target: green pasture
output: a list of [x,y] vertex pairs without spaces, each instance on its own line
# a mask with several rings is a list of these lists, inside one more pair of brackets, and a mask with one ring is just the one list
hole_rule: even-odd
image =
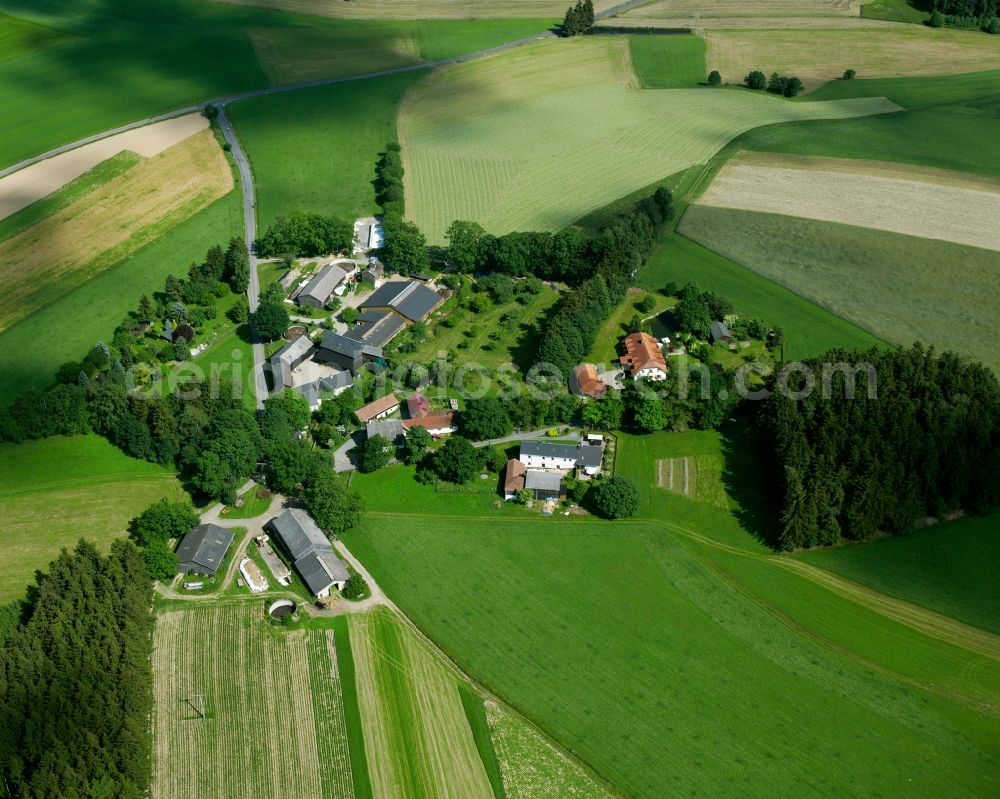
[[35,23],[29,20],[0,13],[0,63],[16,59],[31,53],[71,42],[74,37],[68,33]]
[[652,89],[688,87],[704,83],[707,79],[705,60],[705,42],[702,37],[694,35],[648,35],[628,37],[633,67],[642,87]]
[[242,399],[244,405],[251,410],[256,409],[256,400],[252,375],[253,361],[252,339],[249,325],[244,324],[232,328],[220,336],[218,340],[192,360],[191,364],[200,370],[200,375],[209,380],[211,385],[218,385],[222,396],[231,396]]
[[262,230],[279,216],[295,210],[339,215],[351,219],[378,211],[372,185],[376,158],[388,142],[396,141],[395,120],[397,106],[404,92],[418,78],[413,73],[358,82],[316,88],[244,101],[230,106],[229,113],[253,164],[258,207],[258,225]]
[[929,18],[930,13],[919,0],[874,0],[874,2],[861,4],[861,17],[918,24],[922,24]]
[[400,111],[399,130],[407,166],[407,210],[432,242],[441,243],[447,226],[455,219],[473,219],[497,235],[511,230],[558,229],[617,198],[711,157],[733,137],[755,126],[795,120],[850,117],[888,111],[895,107],[878,98],[861,98],[833,103],[791,103],[772,96],[730,89],[693,88],[637,91],[627,88],[634,78],[622,41],[610,36],[576,41],[550,40],[528,45],[489,59],[447,67],[426,77],[408,93]]
[[760,274],[888,342],[905,346],[915,341],[972,356],[1000,372],[1000,361],[992,337],[990,319],[996,296],[1000,296],[1000,253],[956,244],[840,224],[785,216],[691,205],[678,228],[686,236]]
[[106,549],[114,538],[124,535],[129,520],[162,497],[177,498],[183,493],[172,472],[150,463],[130,458],[96,435],[42,439],[21,444],[0,444],[0,512],[4,520],[2,537],[4,569],[0,573],[0,602],[22,597],[36,569],[44,569],[63,547],[70,548],[83,537]]
[[837,100],[865,97],[886,97],[904,108],[911,110],[942,106],[946,107],[983,100],[995,99],[1000,87],[1000,70],[996,69],[951,75],[893,78],[856,78],[850,81],[836,80],[825,84],[819,89],[799,101],[806,102]]
[[674,282],[680,285],[693,282],[728,299],[742,312],[783,327],[785,335],[785,356],[790,359],[799,359],[818,355],[833,347],[864,348],[877,344],[879,340],[858,326],[800,297],[783,287],[679,234],[666,236],[660,247],[650,258],[639,273],[638,280],[640,286],[654,291],[662,289],[667,282]]
[[193,260],[203,257],[209,247],[217,243],[225,244],[231,236],[242,234],[242,206],[239,191],[233,191],[129,257],[70,292],[54,298],[52,302],[0,334],[0,403],[6,403],[27,387],[43,388],[51,382],[58,366],[67,361],[81,359],[98,341],[110,339],[114,328],[129,310],[134,309],[141,295],[161,289],[167,274],[184,275]]
[[882,592],[930,609],[1000,635],[1000,622],[996,610],[1000,605],[1000,584],[995,578],[996,565],[1000,559],[1000,539],[997,535],[999,520],[996,513],[987,516],[966,518],[929,527],[906,537],[890,537],[871,542],[810,551],[798,555],[801,559]]

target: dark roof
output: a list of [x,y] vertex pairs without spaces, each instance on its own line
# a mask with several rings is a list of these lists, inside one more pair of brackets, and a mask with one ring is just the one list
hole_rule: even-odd
[[347,273],[341,268],[334,264],[329,264],[318,272],[302,290],[296,298],[300,300],[306,297],[321,304],[325,303],[332,293],[346,277]]
[[281,544],[293,561],[297,560],[310,553],[318,550],[330,548],[329,540],[306,511],[296,508],[285,510],[282,514],[268,522],[268,526],[279,539]]
[[366,433],[368,438],[378,435],[383,436],[392,443],[404,436],[406,431],[403,424],[402,420],[398,419],[384,419],[366,422]]
[[387,312],[374,309],[369,309],[362,312],[357,318],[357,322],[361,324],[371,324],[380,320],[386,316]]
[[360,323],[348,329],[344,336],[372,346],[380,347],[386,343],[401,329],[405,326],[405,321],[399,315],[386,311],[369,310],[362,315],[365,319],[358,318]]
[[602,447],[593,445],[581,445],[577,448],[578,456],[578,465],[586,467],[598,467],[602,464],[603,456],[603,452]]
[[376,307],[391,308],[411,321],[417,321],[424,318],[441,302],[442,298],[435,290],[416,281],[394,281],[385,284],[377,290],[366,300],[360,304],[361,309]]
[[710,332],[713,339],[718,339],[732,337],[728,326],[723,322],[717,321],[710,324]]
[[525,482],[525,488],[559,492],[562,481],[562,474],[557,471],[546,471],[531,469],[527,469],[524,476]]
[[349,573],[344,563],[330,550],[322,550],[308,554],[295,562],[296,569],[311,592],[316,595],[328,588],[335,582],[345,582],[349,577]]
[[182,540],[175,553],[179,564],[192,563],[200,565],[214,574],[219,567],[234,537],[231,531],[213,524],[203,524],[195,527]]
[[559,444],[537,441],[525,441],[520,444],[520,454],[525,455],[534,455],[544,457],[567,458],[576,459],[578,446],[574,445]]
[[322,392],[327,391],[335,391],[353,386],[353,378],[349,371],[339,371],[332,375],[303,385],[295,386],[295,390],[299,392],[307,399],[311,408],[315,408],[320,403]]

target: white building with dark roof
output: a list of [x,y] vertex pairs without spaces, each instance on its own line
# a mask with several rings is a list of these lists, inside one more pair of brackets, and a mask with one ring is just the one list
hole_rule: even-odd
[[540,441],[523,441],[519,449],[519,460],[528,469],[545,469],[567,472],[579,467],[586,475],[596,475],[600,470],[603,458],[603,449],[600,445],[584,444],[575,445],[569,444],[557,444]]

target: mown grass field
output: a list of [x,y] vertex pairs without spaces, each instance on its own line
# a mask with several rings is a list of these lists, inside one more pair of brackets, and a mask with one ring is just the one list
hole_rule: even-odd
[[[658,797],[671,786],[702,795],[727,793],[735,783],[748,796],[878,793],[936,796],[941,792],[988,796],[995,788],[997,718],[981,702],[995,707],[1000,661],[907,626],[781,566],[742,526],[761,484],[735,433],[721,439],[713,434],[660,435],[621,440],[618,463],[649,475],[644,501],[660,492],[638,521],[614,524],[588,519],[529,519],[458,511],[456,504],[431,509],[400,496],[368,514],[362,527],[344,536],[349,547],[367,564],[388,594],[465,669],[528,716],[628,795]],[[715,478],[733,500],[727,509],[655,489],[655,458],[692,453],[692,449],[720,456],[722,473]],[[901,760],[908,764],[905,773],[883,765]]]
[[108,339],[127,311],[135,308],[141,295],[160,289],[167,274],[183,275],[193,260],[202,257],[208,248],[217,243],[225,244],[231,236],[242,235],[242,206],[239,192],[233,191],[151,243],[71,291],[62,292],[34,313],[0,334],[0,402],[7,402],[27,387],[44,387],[50,383],[59,365],[70,360],[79,360],[99,341]]
[[874,2],[864,3],[861,7],[862,17],[918,24],[922,23],[929,18],[929,13],[919,0],[874,0]]
[[[250,602],[173,605],[158,615],[154,640],[154,775],[151,795],[157,799],[209,797],[268,797],[285,791],[326,799],[351,799],[353,792],[343,700],[331,630],[300,630],[282,634],[268,625],[262,603]],[[198,715],[203,706],[205,719]]]
[[742,17],[750,18],[789,17],[803,17],[818,18],[836,16],[857,16],[858,4],[849,0],[782,0],[778,2],[763,0],[744,2],[733,0],[657,0],[629,10],[621,18],[637,25],[642,24],[648,19],[663,19],[699,17],[708,19]]
[[818,355],[834,347],[864,348],[880,343],[876,337],[854,323],[845,320],[731,260],[704,247],[692,240],[676,233],[666,237],[638,274],[639,285],[652,291],[661,290],[669,281],[682,285],[689,281],[729,299],[741,312],[781,326],[785,334],[784,355],[789,359],[799,359]]
[[105,550],[112,540],[125,534],[128,521],[161,497],[177,498],[182,492],[173,473],[156,465],[128,457],[96,435],[53,438],[19,444],[0,443],[0,511],[4,519],[2,537],[4,569],[0,572],[0,603],[22,597],[36,570],[45,568],[63,547],[72,548],[80,538],[86,538]]
[[847,68],[856,69],[860,77],[893,77],[955,74],[1000,67],[1000,50],[988,36],[968,36],[966,30],[934,29],[913,25],[881,29],[829,30],[714,30],[706,34],[706,60],[710,67],[719,70],[725,82],[740,83],[751,70],[799,76],[808,89],[839,78]]
[[349,626],[366,752],[374,795],[380,797],[418,797],[455,796],[484,799],[493,797],[491,786],[478,752],[459,692],[459,681],[414,634],[387,612],[379,610],[349,618]]
[[0,63],[16,59],[31,53],[71,42],[75,37],[68,33],[38,24],[26,19],[0,13]]
[[961,245],[821,221],[696,205],[689,208],[678,229],[689,237],[865,329],[886,342],[907,345],[915,341],[967,354],[1000,371],[1000,359],[991,341],[989,320],[994,298],[1000,291],[1000,253]]
[[868,104],[791,103],[769,96],[734,90],[685,89],[633,91],[636,82],[625,38],[597,37],[575,40],[543,41],[480,61],[445,67],[426,77],[407,93],[398,118],[406,165],[407,212],[434,242],[442,242],[445,229],[453,219],[474,219],[496,234],[519,229],[558,229],[611,201],[710,157],[730,139],[750,127],[795,119],[854,116],[891,110],[893,105],[871,98]]
[[706,81],[707,77],[705,66],[705,43],[703,37],[692,35],[674,35],[670,36],[629,36],[629,43],[634,71],[643,87],[652,89],[665,88],[690,87]]
[[998,520],[996,513],[988,516],[966,518],[939,526],[933,526],[902,538],[886,538],[871,542],[829,549],[819,549],[799,554],[801,560],[886,593],[1000,635],[1000,624],[996,612],[1000,599],[1000,586],[994,577],[995,565],[1000,557],[1000,540],[996,535]]
[[0,243],[0,278],[4,282],[7,302],[0,315],[0,331],[5,330],[63,293],[81,285],[210,205],[233,188],[233,174],[211,131],[204,131],[184,140],[156,156],[144,160],[28,228]]

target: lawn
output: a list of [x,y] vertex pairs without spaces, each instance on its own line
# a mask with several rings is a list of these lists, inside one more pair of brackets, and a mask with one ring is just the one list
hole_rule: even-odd
[[244,324],[224,332],[218,340],[192,360],[191,364],[200,371],[198,376],[207,379],[213,388],[217,386],[221,395],[242,399],[244,405],[251,410],[256,409],[256,398],[254,392],[252,339],[249,326]]
[[804,561],[873,588],[881,592],[922,606],[1000,635],[1000,621],[995,610],[1000,604],[1000,585],[995,578],[996,564],[1000,558],[1000,539],[997,535],[998,516],[993,514],[983,517],[971,517],[927,528],[909,536],[886,538],[871,542],[805,552],[798,556]]
[[929,12],[920,0],[875,0],[874,2],[866,3],[861,6],[862,17],[918,24],[925,22],[929,17]]
[[66,32],[35,23],[29,20],[0,13],[0,63],[20,58],[32,53],[72,42],[75,37]]
[[[805,636],[771,613],[772,586],[763,586],[765,608],[716,573],[714,559],[687,551],[691,541],[652,522],[616,524],[570,521],[543,529],[544,520],[508,522],[493,518],[369,514],[363,526],[344,537],[391,597],[463,667],[575,753],[604,778],[630,796],[661,797],[666,785],[701,795],[724,795],[735,785],[747,796],[879,793],[936,796],[942,792],[984,796],[996,790],[996,721],[940,696],[920,690],[903,678],[865,668],[850,650],[838,655],[823,639]],[[863,619],[876,644],[863,646],[863,656],[884,655],[894,667],[944,677],[953,666],[983,667],[983,660],[872,613]],[[820,630],[841,644],[854,620],[853,604],[831,593]],[[784,590],[787,574],[758,556],[742,556],[766,573],[775,570],[774,588]],[[895,654],[879,648],[896,635],[901,645]],[[908,765],[904,773],[884,767],[903,758]],[[996,670],[988,670],[976,682],[980,691]],[[705,519],[727,515],[711,507]]]
[[266,512],[272,501],[272,496],[261,497],[257,495],[261,490],[260,485],[255,485],[242,496],[243,502],[242,507],[228,506],[221,511],[221,517],[229,519],[247,519],[256,517]]
[[667,282],[682,284],[693,282],[728,299],[742,312],[782,327],[785,334],[785,358],[800,359],[818,355],[834,347],[865,348],[879,343],[878,339],[858,326],[802,298],[783,287],[677,233],[667,236],[639,273],[638,280],[640,286],[654,291],[662,289]]
[[706,62],[719,71],[724,81],[739,84],[751,70],[799,76],[808,89],[839,78],[847,68],[854,68],[860,77],[900,77],[953,74],[1000,67],[1000,51],[989,36],[975,36],[966,31],[913,25],[882,28],[778,30],[713,30],[706,34]]
[[[166,276],[171,273],[183,276],[192,261],[203,256],[209,247],[217,243],[225,244],[232,235],[242,235],[242,207],[239,192],[233,191],[130,256],[71,291],[62,294],[25,319],[0,334],[0,402],[6,403],[27,387],[45,388],[51,381],[59,364],[83,357],[98,341],[110,339],[114,328],[128,311],[135,308],[140,295],[160,289]],[[47,343],[41,350],[37,345],[42,339]]]
[[0,314],[0,330],[4,330],[50,302],[53,296],[75,289],[212,204],[233,189],[233,176],[228,163],[211,132],[207,130],[189,137],[155,156],[139,163],[30,227],[0,243],[0,277],[5,287],[7,306]]
[[352,83],[311,89],[245,101],[230,106],[229,114],[253,163],[257,196],[258,224],[262,230],[279,216],[297,210],[339,215],[351,219],[377,211],[372,183],[377,155],[387,143],[396,140],[395,123],[396,109],[402,95],[417,78],[413,73]]
[[351,799],[353,795],[348,736],[332,631],[319,629],[281,633],[269,627],[261,602],[228,602],[178,604],[158,615],[154,640],[154,772],[151,796],[157,799],[191,799],[241,796],[254,799],[288,793],[327,799]]
[[112,540],[124,534],[129,520],[162,497],[177,498],[182,492],[173,473],[156,465],[128,457],[96,435],[44,439],[20,444],[0,444],[0,511],[3,515],[4,568],[0,576],[0,603],[21,597],[37,569],[44,569],[63,547],[72,548],[80,538],[87,538],[105,551]]
[[[656,316],[676,304],[676,299],[664,297],[662,294],[645,292],[634,288],[629,290],[628,296],[614,311],[605,322],[597,334],[593,348],[586,358],[587,362],[611,366],[618,366],[618,359],[622,353],[621,342],[628,332],[627,327],[631,319],[637,315],[644,319]],[[652,311],[646,312],[639,311],[635,304],[649,293],[657,303]]]
[[736,135],[752,127],[797,119],[856,116],[894,109],[877,98],[841,104],[791,103],[772,96],[728,89],[691,88],[636,91],[627,38],[604,36],[567,40],[547,40],[475,62],[445,67],[421,79],[406,95],[399,114],[399,133],[404,149],[408,211],[433,243],[442,241],[446,227],[455,219],[473,219],[497,235],[511,230],[558,229],[620,197],[707,159]]
[[649,89],[687,87],[706,82],[707,77],[705,62],[705,42],[702,37],[694,35],[679,35],[663,36],[649,35],[628,37],[633,67],[642,86]]
[[385,798],[454,796],[472,799],[492,799],[493,793],[476,745],[459,693],[459,680],[414,633],[387,611],[377,610],[370,613],[350,617],[349,626],[366,752],[374,795]]
[[691,206],[678,227],[684,235],[739,263],[890,343],[907,345],[915,341],[973,356],[1000,373],[1000,358],[992,341],[989,322],[996,296],[1000,295],[1000,253],[966,246],[834,223],[737,210]]

